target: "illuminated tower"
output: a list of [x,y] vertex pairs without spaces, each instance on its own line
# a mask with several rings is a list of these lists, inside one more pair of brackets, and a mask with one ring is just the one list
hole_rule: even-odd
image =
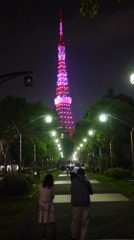
[[60,40],[58,46],[58,69],[56,93],[56,97],[54,100],[54,102],[56,106],[56,111],[58,112],[59,118],[59,128],[63,129],[66,131],[64,132],[69,132],[70,137],[73,134],[74,130],[74,125],[71,112],[71,108],[70,106],[72,102],[72,98],[69,95],[69,87],[67,73],[66,68],[66,64],[65,60],[66,60],[65,46],[63,40],[63,33],[62,20],[61,11],[60,14]]

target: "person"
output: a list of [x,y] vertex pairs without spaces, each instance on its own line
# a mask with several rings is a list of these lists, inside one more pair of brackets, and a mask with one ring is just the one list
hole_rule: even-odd
[[[90,195],[94,194],[93,193],[93,190],[90,181],[86,180],[85,174],[85,170],[83,168],[79,168],[77,172],[77,177],[72,180],[71,187],[71,203],[73,208],[72,211],[72,217],[71,230],[70,239],[72,240],[76,240],[78,239],[83,240],[87,240],[88,238],[89,221],[90,207],[89,209],[90,203]],[[80,228],[80,224],[81,222],[81,226]]]
[[80,165],[76,164],[73,169],[70,173],[71,182],[77,175],[77,172],[79,168],[79,166]]
[[73,169],[74,174],[78,175],[77,174],[77,172],[79,168],[80,168],[78,164],[76,164]]
[[41,227],[41,229],[42,235],[44,240],[46,240],[46,227],[49,222],[51,227],[53,240],[57,239],[56,238],[56,234],[55,217],[55,212],[53,203],[54,195],[54,180],[52,174],[47,174],[42,183],[40,185],[39,183],[38,192],[38,197],[39,195],[38,203],[39,207],[38,216],[38,221]]
[[68,176],[69,173],[69,166],[67,164],[66,170]]

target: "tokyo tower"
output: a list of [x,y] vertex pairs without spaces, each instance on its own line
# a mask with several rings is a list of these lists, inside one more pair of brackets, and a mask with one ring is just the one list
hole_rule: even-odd
[[71,108],[70,106],[72,102],[72,98],[69,95],[69,87],[67,73],[66,68],[66,64],[65,60],[66,60],[65,46],[63,40],[63,30],[62,21],[61,10],[60,13],[60,36],[58,47],[58,69],[57,82],[56,93],[56,97],[54,100],[54,101],[56,108],[57,113],[58,111],[59,121],[59,128],[63,129],[64,131],[69,133],[70,137],[74,132],[74,125],[72,116],[71,112]]

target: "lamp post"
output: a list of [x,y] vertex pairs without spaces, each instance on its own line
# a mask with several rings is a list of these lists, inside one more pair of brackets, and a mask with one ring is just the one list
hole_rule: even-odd
[[107,118],[110,117],[122,123],[127,126],[131,129],[130,136],[131,146],[132,160],[132,168],[134,171],[134,146],[133,135],[134,127],[133,127],[125,121],[124,120],[119,118],[119,117],[109,114],[101,114],[99,117],[99,118],[101,122],[105,122],[109,119]]
[[114,134],[110,141],[110,154],[111,164],[111,168],[113,168],[113,157],[112,144],[113,140],[115,136]]
[[130,83],[133,84],[134,84],[134,74],[133,72],[130,76]]
[[[100,158],[99,167],[99,171],[101,174],[102,170],[102,156],[101,147],[98,147],[99,156]],[[94,129],[90,129],[88,132],[88,134],[91,138],[92,137],[97,133],[95,132],[99,132]],[[95,155],[94,152],[94,150],[92,156],[93,156],[93,160]],[[96,160],[95,166],[96,165],[98,165]]]
[[132,159],[132,167],[134,171],[134,147],[133,136],[134,126],[131,130],[130,134],[131,140],[131,145]]
[[19,143],[20,148],[19,149],[19,170],[21,173],[22,159],[22,135],[14,122],[13,123],[13,124],[15,128],[19,135],[20,142]]
[[19,72],[14,72],[2,75],[0,75],[0,79],[4,79],[0,81],[0,84],[6,83],[4,82],[11,80],[9,79],[15,78],[19,76],[24,76],[24,82],[25,86],[31,87],[32,85],[33,87],[33,81],[32,74],[33,76],[33,71],[23,71]]
[[[14,122],[13,123],[14,126],[19,135],[20,140],[19,144],[20,148],[19,161],[19,171],[21,171],[22,163],[22,135],[20,131],[23,129],[27,126],[31,124],[33,121],[37,121],[39,119],[44,118],[45,122],[47,123],[51,123],[53,119],[52,120],[52,116],[47,114],[48,115],[43,115],[36,117],[31,123],[31,121],[27,123],[27,124],[20,128],[22,129],[19,130],[18,128]],[[33,140],[34,139],[31,139],[34,146],[34,163],[36,163],[36,146]]]
[[22,129],[29,125],[33,122],[38,120],[42,118],[44,118],[44,121],[47,123],[51,123],[53,120],[52,116],[49,114],[45,115],[41,115],[35,118],[31,121],[28,122],[28,123],[21,127],[21,129]]
[[31,137],[32,144],[33,142],[34,150],[34,163],[36,167],[36,145],[32,138]]

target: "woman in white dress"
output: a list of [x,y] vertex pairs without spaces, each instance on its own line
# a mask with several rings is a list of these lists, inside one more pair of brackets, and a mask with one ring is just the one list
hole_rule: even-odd
[[45,178],[41,184],[40,184],[38,188],[39,200],[39,209],[38,222],[39,222],[41,226],[42,236],[43,234],[43,239],[46,240],[46,227],[48,223],[50,224],[52,232],[53,238],[55,240],[56,238],[56,234],[55,217],[55,212],[53,203],[54,195],[54,180],[52,174],[47,174]]

